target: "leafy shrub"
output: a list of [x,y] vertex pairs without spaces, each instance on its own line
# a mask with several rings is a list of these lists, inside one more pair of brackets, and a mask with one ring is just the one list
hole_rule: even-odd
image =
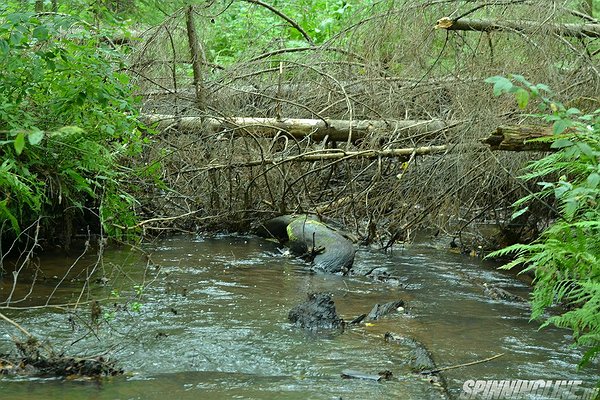
[[27,13],[0,14],[0,138],[0,226],[4,235],[13,237],[42,216],[46,227],[56,223],[67,211],[88,209],[98,216],[107,233],[118,238],[124,233],[123,229],[134,220],[133,208],[134,200],[123,188],[123,174],[119,161],[122,156],[138,152],[141,142],[133,99],[130,95],[127,76],[114,70],[120,65],[119,53],[105,45],[90,25],[69,17],[59,17],[46,21]]
[[[551,324],[572,330],[576,344],[588,348],[580,365],[584,365],[600,353],[600,109],[586,115],[576,108],[566,108],[563,104],[550,100],[551,92],[545,85],[533,85],[518,75],[513,75],[512,80],[502,77],[488,78],[487,83],[494,83],[494,94],[511,93],[515,95],[520,108],[525,109],[530,101],[535,99],[544,113],[535,115],[540,119],[553,125],[554,136],[535,140],[550,142],[555,152],[529,165],[527,174],[521,177],[525,180],[549,180],[538,182],[541,190],[517,201],[516,206],[521,207],[535,199],[554,198],[557,209],[557,218],[538,240],[530,244],[517,244],[488,255],[492,257],[515,254],[516,258],[502,268],[508,269],[521,265],[526,266],[525,271],[532,271],[536,274],[532,296],[532,319],[545,318],[542,328]],[[558,315],[548,316],[545,312],[554,304],[565,305],[565,311]],[[515,213],[515,217],[527,210],[526,206]]]

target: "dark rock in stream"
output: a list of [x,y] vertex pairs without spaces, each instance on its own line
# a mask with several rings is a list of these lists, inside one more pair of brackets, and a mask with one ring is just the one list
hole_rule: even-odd
[[324,330],[333,330],[338,329],[343,330],[345,323],[338,315],[333,301],[330,294],[322,293],[310,293],[307,301],[298,305],[291,309],[288,315],[289,321],[299,327],[313,331]]
[[523,298],[517,295],[515,295],[501,288],[484,283],[483,285],[484,294],[490,298],[495,300],[499,300],[519,302],[526,303],[527,301]]
[[399,309],[404,306],[404,300],[397,300],[399,301],[394,301],[383,304],[376,304],[365,318],[365,321],[370,321],[377,320],[386,315],[391,313],[398,312],[404,309]]

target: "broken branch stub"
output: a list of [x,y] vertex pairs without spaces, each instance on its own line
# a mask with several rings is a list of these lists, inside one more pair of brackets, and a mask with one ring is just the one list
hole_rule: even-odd
[[481,142],[490,146],[490,150],[519,151],[552,151],[550,142],[531,141],[534,139],[553,136],[551,127],[534,125],[506,125],[497,127],[496,131],[487,138],[482,140]]

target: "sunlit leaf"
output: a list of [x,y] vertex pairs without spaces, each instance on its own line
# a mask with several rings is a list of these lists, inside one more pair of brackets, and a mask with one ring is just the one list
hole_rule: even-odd
[[38,129],[31,132],[28,134],[28,138],[29,142],[32,145],[36,145],[40,143],[42,140],[44,136],[44,132]]
[[17,155],[21,154],[24,148],[25,144],[25,136],[24,132],[19,132],[16,137],[16,138],[14,142],[14,147]]

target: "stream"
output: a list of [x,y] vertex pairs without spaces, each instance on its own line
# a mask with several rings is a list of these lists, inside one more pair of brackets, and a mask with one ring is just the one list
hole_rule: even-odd
[[[569,331],[552,328],[538,329],[539,323],[529,321],[529,307],[524,303],[493,300],[484,294],[482,284],[494,285],[526,298],[529,286],[512,272],[496,270],[497,264],[449,252],[448,241],[424,240],[387,253],[359,249],[354,267],[363,271],[380,268],[401,279],[398,286],[359,276],[343,277],[309,273],[304,262],[280,255],[275,243],[251,236],[221,236],[211,238],[176,236],[144,245],[152,260],[127,248],[108,249],[100,263],[91,250],[62,278],[75,259],[57,255],[44,255],[40,262],[44,272],[21,270],[18,284],[13,288],[12,274],[8,270],[0,282],[0,299],[28,297],[14,307],[43,305],[50,293],[54,304],[101,299],[103,314],[109,319],[90,331],[89,306],[74,318],[58,308],[5,309],[1,311],[34,334],[69,354],[110,354],[127,373],[98,381],[18,376],[0,377],[0,398],[5,399],[429,399],[444,399],[441,388],[410,372],[406,362],[408,349],[382,340],[386,332],[414,337],[429,349],[438,367],[463,364],[505,353],[495,360],[443,372],[451,398],[458,398],[467,379],[581,380],[591,388],[598,378],[598,363],[580,371],[576,367],[582,353],[572,348]],[[376,304],[401,299],[406,303],[405,310],[368,324],[350,327],[343,333],[310,333],[289,325],[286,315],[293,306],[305,300],[308,292],[331,292],[340,316],[347,321],[369,311]],[[351,369],[373,374],[388,369],[395,378],[381,382],[340,378],[343,369]],[[19,332],[3,321],[0,325],[0,354],[15,351],[11,337]],[[88,291],[80,292],[84,280],[94,271]]]

